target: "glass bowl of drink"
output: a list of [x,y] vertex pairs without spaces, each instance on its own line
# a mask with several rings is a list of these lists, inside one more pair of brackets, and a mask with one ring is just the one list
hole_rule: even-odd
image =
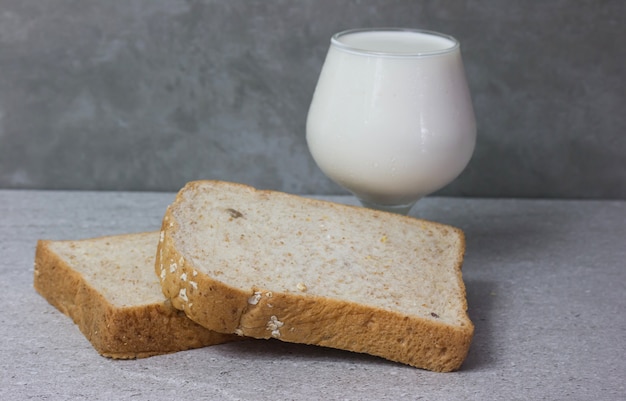
[[454,37],[430,31],[396,28],[374,28],[343,31],[332,36],[330,46],[320,74],[307,117],[306,136],[308,147],[316,163],[328,177],[354,194],[364,206],[406,215],[419,199],[440,189],[455,179],[466,167],[473,153],[476,140],[476,125],[472,103],[461,57],[459,42]]

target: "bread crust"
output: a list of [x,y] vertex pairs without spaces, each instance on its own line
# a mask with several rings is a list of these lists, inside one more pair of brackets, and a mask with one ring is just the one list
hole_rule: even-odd
[[136,359],[217,344],[238,339],[236,336],[211,331],[191,321],[181,312],[171,306],[169,300],[164,299],[162,303],[141,304],[136,306],[122,307],[114,306],[99,292],[87,282],[85,278],[49,247],[53,241],[39,240],[36,248],[34,278],[34,289],[61,312],[70,317],[93,346],[101,355],[115,359]]
[[[181,228],[172,213],[172,205],[164,216],[155,269],[160,278],[163,291],[174,307],[183,310],[189,318],[212,330],[263,339],[276,338],[283,341],[323,346],[374,355],[416,367],[441,372],[458,370],[467,355],[473,334],[473,325],[469,319],[458,327],[435,320],[407,315],[366,305],[324,297],[277,292],[267,288],[240,289],[232,287],[197,270],[192,260],[181,253],[177,248],[173,238]],[[457,265],[458,277],[462,284],[461,267],[464,249],[464,241]],[[467,308],[465,289],[463,285],[463,309]],[[195,182],[187,185],[187,190],[203,183]],[[181,281],[181,277],[193,277],[193,283],[188,279]],[[271,191],[257,191],[270,196]],[[255,190],[244,185],[245,190]]]

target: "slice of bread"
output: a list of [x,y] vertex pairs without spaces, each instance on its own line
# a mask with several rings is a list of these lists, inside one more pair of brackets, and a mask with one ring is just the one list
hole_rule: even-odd
[[309,199],[277,192],[256,190],[244,185],[213,181],[196,181],[184,186],[164,216],[155,269],[160,278],[164,293],[176,308],[183,310],[191,319],[212,330],[260,338],[275,338],[290,342],[312,344],[370,354],[433,371],[450,371],[458,369],[467,355],[473,333],[473,325],[468,317],[465,289],[461,273],[465,245],[463,232],[453,227],[389,213]]
[[36,249],[34,283],[35,289],[54,306],[72,319],[98,352],[104,356],[119,359],[140,358],[226,342],[237,338],[237,336],[213,332],[191,321],[181,312],[175,309],[163,296],[158,278],[153,274],[159,232],[151,232],[73,241],[39,241]]

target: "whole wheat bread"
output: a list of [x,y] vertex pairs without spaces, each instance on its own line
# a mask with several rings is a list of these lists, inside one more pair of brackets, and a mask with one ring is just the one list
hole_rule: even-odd
[[236,336],[213,332],[191,321],[181,312],[172,307],[169,301],[163,297],[159,281],[153,272],[159,232],[151,232],[73,241],[39,241],[36,249],[34,283],[35,289],[54,306],[72,319],[98,352],[105,356],[117,359],[140,358],[226,342],[237,338]]
[[463,232],[453,227],[389,213],[309,199],[277,192],[257,190],[244,185],[213,181],[190,182],[180,191],[164,217],[155,268],[165,294],[176,308],[183,310],[191,319],[212,330],[260,338],[274,338],[288,342],[312,344],[370,354],[433,371],[450,371],[458,369],[467,355],[473,333],[473,325],[468,317],[465,289],[461,273],[465,245]]

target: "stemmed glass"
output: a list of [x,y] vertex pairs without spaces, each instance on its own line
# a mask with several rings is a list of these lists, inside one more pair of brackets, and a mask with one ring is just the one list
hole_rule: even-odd
[[476,139],[476,126],[471,98],[466,80],[458,41],[452,37],[434,32],[410,29],[386,28],[382,29],[357,29],[340,32],[333,36],[313,97],[307,118],[306,133],[307,144],[316,163],[327,176],[353,193],[364,206],[403,214],[407,214],[418,200],[450,183],[464,170],[473,153]]

